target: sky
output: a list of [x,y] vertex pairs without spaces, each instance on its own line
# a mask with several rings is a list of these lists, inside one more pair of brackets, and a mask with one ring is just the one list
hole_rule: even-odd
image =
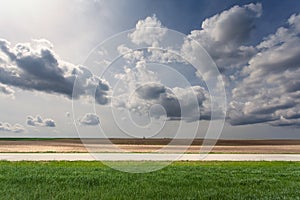
[[125,0],[45,0],[0,0],[0,137],[148,137],[192,138],[197,137],[243,139],[279,139],[300,138],[300,2],[291,0],[281,1],[186,0]]

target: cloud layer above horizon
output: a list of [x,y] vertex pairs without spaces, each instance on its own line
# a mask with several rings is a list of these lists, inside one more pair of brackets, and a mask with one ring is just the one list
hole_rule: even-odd
[[[236,6],[205,19],[197,30],[192,30],[180,48],[180,55],[198,56],[193,54],[196,43],[201,45],[208,53],[215,62],[221,74],[220,78],[224,81],[228,102],[227,106],[226,121],[233,126],[264,123],[274,126],[300,127],[300,17],[298,13],[293,14],[272,34],[263,38],[256,44],[249,45],[249,39],[252,33],[257,31],[255,23],[263,15],[263,8],[260,3]],[[205,85],[192,85],[188,87],[171,87],[164,84],[155,72],[147,70],[146,62],[155,62],[180,66],[180,70],[187,71],[187,63],[179,57],[167,51],[155,51],[150,48],[146,51],[132,50],[124,44],[118,47],[118,52],[124,55],[125,65],[120,67],[125,73],[114,74],[114,78],[126,85],[126,91],[112,98],[112,89],[108,81],[93,74],[87,66],[75,65],[60,58],[54,51],[53,45],[46,39],[33,40],[28,43],[20,43],[13,46],[6,39],[0,39],[0,95],[17,100],[15,94],[24,90],[62,96],[68,99],[83,99],[89,102],[95,101],[98,105],[130,110],[140,113],[147,113],[152,105],[161,105],[166,113],[159,111],[151,113],[154,117],[158,118],[165,113],[169,120],[210,120],[210,95]],[[138,21],[135,30],[128,36],[133,44],[144,44],[154,48],[160,48],[160,43],[166,34],[166,27],[154,14]],[[33,117],[28,115],[26,124],[30,126],[55,127],[55,119],[43,119],[39,116]],[[79,119],[79,123],[84,126],[94,126],[100,124],[101,114],[86,113]],[[0,131],[20,133],[25,131],[23,126],[19,124],[0,123]],[[201,75],[196,72],[190,78],[202,81]],[[192,94],[196,97],[197,105],[191,99]],[[188,111],[182,116],[182,108]],[[77,89],[72,91],[75,83]],[[195,105],[200,110],[194,110]],[[218,112],[224,112],[221,107]]]
[[[12,49],[9,42],[0,38],[0,92],[4,94],[10,95],[14,93],[12,87],[20,88],[20,89],[32,91],[37,91],[54,94],[60,94],[70,98],[77,99],[81,97],[95,97],[95,101],[100,104],[105,104],[108,102],[107,93],[109,86],[102,80],[95,76],[85,67],[81,66],[77,66],[59,59],[59,58],[52,50],[52,44],[48,41],[44,39],[38,40],[34,40],[30,43],[22,43],[16,44]],[[73,87],[76,80],[81,86],[80,88],[73,92]]]

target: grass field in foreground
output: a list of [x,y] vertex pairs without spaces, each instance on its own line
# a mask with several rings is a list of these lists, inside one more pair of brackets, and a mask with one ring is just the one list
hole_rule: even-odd
[[[132,174],[116,171],[98,162],[12,162],[0,161],[0,198],[3,199],[300,199],[300,162],[176,162],[159,171],[142,174]],[[120,162],[119,165],[128,165],[128,162]]]

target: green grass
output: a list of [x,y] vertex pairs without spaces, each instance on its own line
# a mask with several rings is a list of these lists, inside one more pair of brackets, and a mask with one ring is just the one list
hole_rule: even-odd
[[[115,199],[300,199],[300,162],[176,162],[159,171],[142,174],[131,174],[117,171],[105,166],[98,162],[12,162],[0,161],[0,199]],[[132,163],[126,162],[119,162],[118,165],[129,165]]]

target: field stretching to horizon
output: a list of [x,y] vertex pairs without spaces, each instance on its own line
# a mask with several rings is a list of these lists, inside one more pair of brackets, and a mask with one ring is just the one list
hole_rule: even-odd
[[[175,162],[161,170],[149,173],[139,174],[134,174],[126,173],[114,170],[98,162],[60,162],[56,161],[46,162],[14,162],[0,161],[0,193],[1,199],[111,199],[273,199],[299,199],[300,195],[299,185],[300,179],[300,162]],[[133,162],[119,162],[120,165],[129,165]]]
[[[138,152],[145,153],[154,152],[162,148],[167,145],[169,145],[168,150],[171,153],[186,151],[186,153],[199,153],[204,139],[194,139],[192,142],[185,139],[178,139],[170,143],[172,139],[166,138],[149,139],[127,138],[94,139],[64,138],[0,138],[0,152],[5,153],[12,153],[23,152],[31,153],[36,152],[43,153],[41,152],[54,153],[78,153],[91,151],[96,152]],[[216,144],[212,149],[211,153],[290,153],[300,153],[300,140],[264,140],[260,139],[252,140],[227,140],[221,139],[216,142]],[[185,145],[190,143],[192,145]]]

